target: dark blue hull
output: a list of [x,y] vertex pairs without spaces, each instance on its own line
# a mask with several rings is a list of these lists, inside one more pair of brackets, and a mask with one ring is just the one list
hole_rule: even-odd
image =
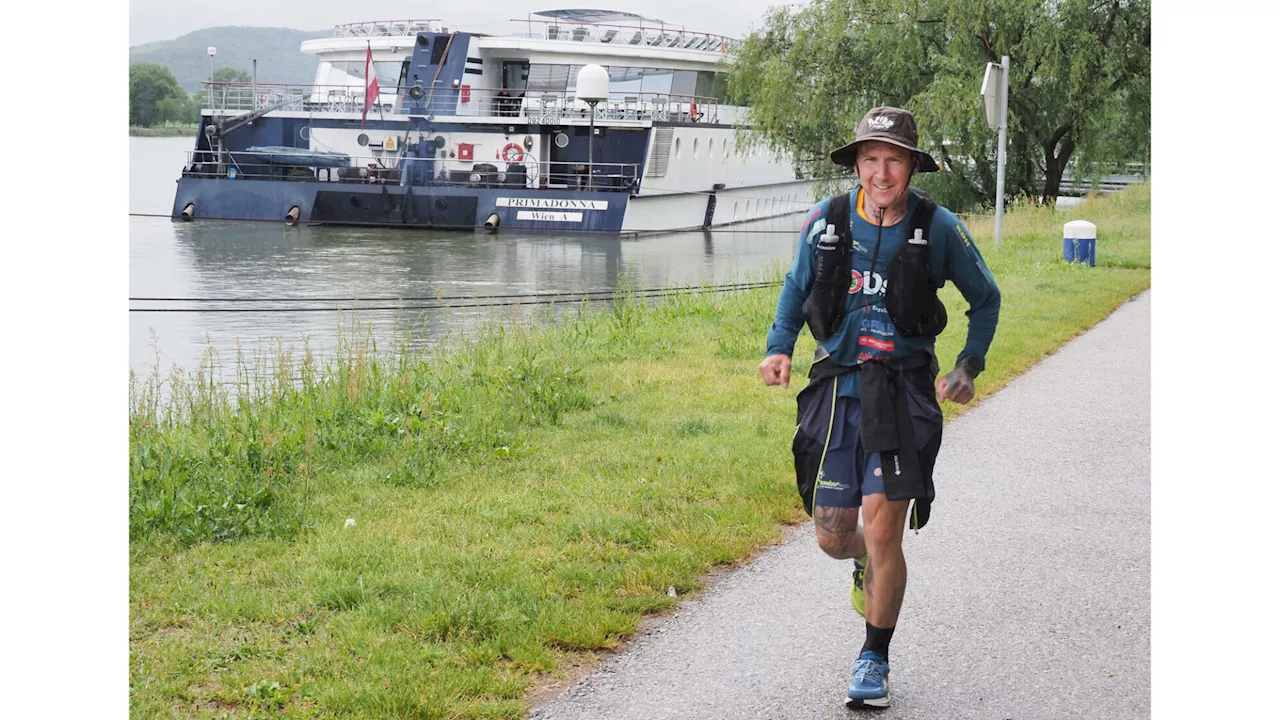
[[185,217],[184,210],[191,205],[190,219],[235,219],[289,222],[291,210],[296,209],[297,221],[304,223],[451,229],[483,228],[491,215],[497,213],[500,229],[594,232],[620,232],[630,195],[625,192],[598,192],[510,187],[407,186],[388,184],[183,177],[179,180],[172,213],[174,218]]

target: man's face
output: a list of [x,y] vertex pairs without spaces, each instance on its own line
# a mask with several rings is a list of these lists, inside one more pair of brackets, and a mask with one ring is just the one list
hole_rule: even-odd
[[857,169],[865,193],[876,206],[887,207],[901,200],[908,191],[913,165],[911,151],[901,147],[880,141],[869,141],[859,146],[857,154]]

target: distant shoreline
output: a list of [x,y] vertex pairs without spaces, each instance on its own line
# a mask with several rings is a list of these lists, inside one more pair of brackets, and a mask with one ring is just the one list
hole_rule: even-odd
[[151,127],[129,126],[129,136],[152,137],[168,137],[189,136],[194,137],[199,127],[193,123],[189,125],[176,125]]

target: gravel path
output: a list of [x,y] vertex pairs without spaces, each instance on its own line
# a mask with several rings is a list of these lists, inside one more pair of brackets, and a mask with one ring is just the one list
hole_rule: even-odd
[[673,615],[648,625],[626,648],[531,714],[539,720],[805,718],[982,718],[1146,718],[1150,716],[1150,293],[1144,293],[947,427],[935,479],[939,494],[929,526],[905,540],[910,579],[892,650],[893,705],[888,710],[848,710],[842,705],[851,663],[863,639],[863,624],[848,604],[851,563],[829,560],[818,549],[808,522],[746,567],[724,575]]

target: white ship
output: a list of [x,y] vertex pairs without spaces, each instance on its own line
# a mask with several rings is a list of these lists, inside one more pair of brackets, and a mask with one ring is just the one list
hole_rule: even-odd
[[[725,62],[738,42],[722,35],[691,31],[630,13],[598,10],[552,10],[511,21],[511,32],[500,35],[463,32],[434,20],[371,21],[337,26],[332,37],[304,42],[301,49],[317,56],[319,64],[313,84],[209,83],[201,127],[174,199],[175,218],[237,218],[293,222],[448,228],[498,228],[630,232],[708,228],[800,211],[813,203],[812,183],[764,150],[740,150],[734,140],[746,109],[728,103]],[[591,91],[579,87],[580,70],[595,65],[583,76]]]

